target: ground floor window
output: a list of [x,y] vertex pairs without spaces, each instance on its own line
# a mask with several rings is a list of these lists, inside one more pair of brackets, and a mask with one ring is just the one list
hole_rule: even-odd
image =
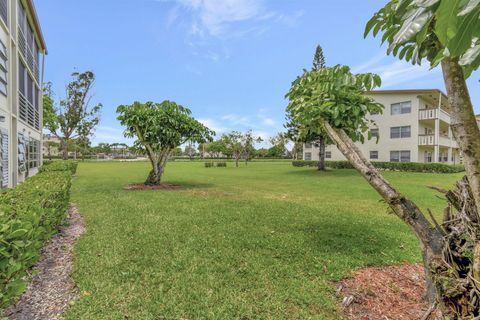
[[40,159],[40,143],[38,140],[34,139],[30,139],[28,143],[28,167],[29,169],[39,167]]
[[308,149],[312,148],[312,143],[308,142],[305,143],[305,148]]
[[304,160],[310,160],[312,159],[312,155],[311,152],[306,152],[305,155]]
[[431,163],[433,161],[432,152],[430,151],[425,151],[424,156],[424,161],[427,163]]
[[370,159],[377,159],[379,158],[379,154],[378,151],[370,151]]
[[325,158],[327,159],[331,159],[332,155],[330,151],[326,151],[325,154]]
[[410,162],[410,151],[404,150],[406,151],[390,151],[390,161],[393,162]]

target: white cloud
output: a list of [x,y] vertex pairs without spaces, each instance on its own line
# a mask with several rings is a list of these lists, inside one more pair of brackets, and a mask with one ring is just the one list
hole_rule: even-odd
[[128,139],[124,137],[123,133],[123,129],[101,125],[97,127],[97,128],[93,136],[93,144],[97,144],[102,142],[109,143],[125,143],[132,144],[133,139]]
[[411,64],[405,61],[394,60],[392,63],[390,58],[382,51],[363,64],[352,68],[352,72],[356,73],[363,72],[370,72],[378,74],[382,80],[382,88],[386,88],[393,89],[397,86],[423,81],[425,83],[422,87],[428,87],[433,86],[428,83],[438,83],[438,81],[433,81],[442,77],[441,73],[439,68],[431,70],[428,62],[423,64],[420,66]]
[[198,121],[207,127],[215,132],[217,136],[227,131],[229,131],[224,127],[223,127],[216,122],[215,120],[208,118],[204,118],[202,119],[198,119]]
[[273,119],[269,118],[264,118],[263,120],[263,124],[267,125],[268,126],[275,126],[276,124],[276,123]]

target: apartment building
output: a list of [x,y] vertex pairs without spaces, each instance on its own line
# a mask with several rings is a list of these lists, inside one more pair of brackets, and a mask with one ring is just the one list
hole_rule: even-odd
[[[364,93],[384,106],[383,114],[372,114],[368,117],[376,123],[369,129],[374,138],[363,143],[356,144],[366,157],[372,161],[438,163],[457,164],[461,162],[458,144],[454,141],[451,130],[448,99],[446,95],[439,90],[433,89],[426,90],[381,90]],[[318,147],[311,143],[304,143],[303,156],[305,160],[319,160]],[[346,160],[342,153],[333,145],[328,145],[326,149],[326,160]]]
[[33,0],[0,0],[0,184],[1,188],[11,187],[36,173],[42,161],[41,149],[42,133],[42,94],[41,90],[43,63],[43,58],[46,54],[47,50],[33,2]]

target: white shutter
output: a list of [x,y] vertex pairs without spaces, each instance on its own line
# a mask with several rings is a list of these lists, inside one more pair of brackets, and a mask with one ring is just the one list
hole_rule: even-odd
[[8,187],[9,177],[9,168],[8,139],[8,134],[7,130],[3,129],[0,129],[0,159],[1,169],[0,173],[1,185],[2,188],[6,188]]
[[23,173],[27,170],[26,165],[26,146],[25,139],[23,134],[18,134],[18,167],[19,173]]

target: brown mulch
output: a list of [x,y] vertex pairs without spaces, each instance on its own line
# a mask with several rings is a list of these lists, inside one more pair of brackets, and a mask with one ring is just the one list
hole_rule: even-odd
[[180,185],[170,184],[151,185],[147,185],[140,183],[136,184],[130,184],[124,189],[129,190],[178,190],[182,188]]
[[[424,302],[425,286],[424,270],[422,265],[403,264],[398,266],[365,268],[356,271],[351,279],[347,279],[339,283],[337,292],[343,300],[342,304],[344,313],[348,319],[363,320],[411,320],[422,319],[429,309],[430,305]],[[432,314],[429,319],[434,319],[436,316]]]
[[42,250],[40,259],[35,268],[38,272],[31,280],[27,287],[26,291],[17,303],[6,310],[5,315],[12,320],[53,320],[60,319],[63,312],[70,302],[74,300],[76,296],[74,284],[70,276],[73,268],[73,256],[72,249],[74,244],[84,232],[85,228],[83,219],[79,214],[75,206],[71,205],[68,212],[68,224],[60,228],[59,233],[50,240]]

